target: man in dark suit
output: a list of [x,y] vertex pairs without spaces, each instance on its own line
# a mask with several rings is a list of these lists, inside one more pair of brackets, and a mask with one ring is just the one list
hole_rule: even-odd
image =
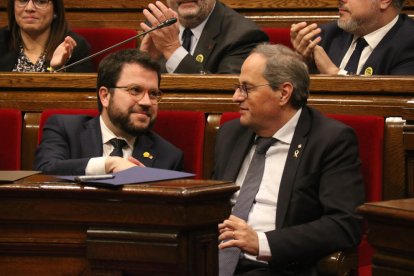
[[98,107],[100,112],[100,116],[92,117],[81,115],[59,115],[53,116],[47,121],[43,130],[42,140],[36,152],[35,169],[50,174],[77,175],[90,175],[117,172],[135,166],[147,166],[165,169],[182,170],[183,166],[183,152],[150,130],[157,117],[158,102],[161,98],[161,92],[159,86],[161,75],[159,65],[146,54],[133,49],[119,51],[109,55],[102,60],[98,69],[97,86]]
[[[400,14],[404,4],[404,0],[348,0],[339,2],[339,19],[335,22],[319,27],[316,23],[307,25],[305,21],[291,26],[291,40],[294,48],[306,58],[314,69],[310,72],[334,75],[338,74],[381,75],[414,75],[414,21],[404,14]],[[355,58],[355,67],[350,66],[353,54],[355,49],[360,49],[360,56]],[[358,42],[363,39],[361,49]]]
[[[259,45],[244,62],[239,79],[239,83],[233,96],[233,101],[239,104],[240,118],[223,124],[219,131],[215,153],[214,179],[233,181],[242,187],[232,200],[235,205],[229,218],[219,225],[219,253],[220,275],[281,275],[316,275],[316,262],[322,257],[339,250],[355,247],[359,243],[361,234],[361,219],[355,212],[355,208],[364,202],[364,191],[358,152],[358,141],[353,130],[339,122],[326,117],[306,104],[309,93],[309,77],[306,65],[299,54],[282,45]],[[264,158],[264,168],[257,180],[257,172],[251,172],[253,166],[257,166],[256,152],[260,141],[266,138],[273,140]],[[245,218],[239,217],[241,206],[247,206]],[[257,183],[257,192],[247,191]],[[250,195],[250,205],[246,205],[246,197]],[[232,268],[230,260],[237,256]]]
[[[178,16],[179,23],[150,33],[143,38],[140,49],[150,53],[153,58],[157,58],[165,62],[165,71],[171,73],[213,73],[238,74],[244,60],[250,52],[257,44],[268,41],[267,35],[258,28],[255,24],[233,10],[227,7],[218,1],[214,0],[182,1],[177,0],[166,0],[170,8],[158,1],[154,4],[149,4],[148,8],[143,13],[149,23],[154,26],[170,18]],[[147,24],[141,23],[141,27],[145,31],[150,29]],[[188,33],[188,45],[185,38]]]

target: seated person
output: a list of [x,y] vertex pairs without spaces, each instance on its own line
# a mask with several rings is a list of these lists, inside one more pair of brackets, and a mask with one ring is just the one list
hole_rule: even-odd
[[339,1],[339,19],[335,22],[319,27],[316,23],[308,25],[305,21],[291,26],[291,41],[295,50],[307,59],[311,67],[311,73],[318,73],[334,75],[338,74],[377,75],[414,75],[414,21],[405,14],[400,14],[404,4],[404,0],[350,0],[346,1]]
[[[182,1],[176,0],[166,0],[170,8],[168,8],[160,1],[150,5],[142,12],[151,26],[155,26],[171,18],[178,18],[179,23],[151,32],[142,39],[140,49],[149,53],[153,58],[160,59],[161,64],[165,64],[164,72],[173,73],[213,73],[238,74],[242,63],[255,45],[268,41],[268,36],[252,22],[220,2],[215,0]],[[141,22],[141,27],[145,32],[151,28],[146,24]]]
[[127,49],[110,54],[103,59],[99,66],[97,80],[97,92],[99,116],[93,118],[85,115],[57,115],[50,117],[44,126],[42,140],[36,152],[34,168],[48,174],[77,175],[90,175],[117,172],[135,166],[146,166],[164,169],[183,170],[183,152],[155,133],[151,129],[156,120],[158,109],[158,103],[161,98],[161,92],[159,86],[161,75],[159,65],[148,56],[135,49]]
[[[0,71],[35,72],[44,72],[52,68],[55,70],[88,56],[90,48],[85,39],[69,30],[65,15],[63,0],[8,0],[8,26],[0,29]],[[69,72],[93,72],[92,62],[88,61],[74,66],[68,69]]]
[[239,106],[240,118],[224,123],[219,131],[216,144],[214,178],[220,180],[233,181],[241,187],[232,200],[235,204],[230,217],[219,224],[219,275],[317,275],[316,264],[319,259],[331,253],[358,245],[361,238],[361,218],[354,210],[364,202],[364,187],[361,172],[357,137],[353,129],[335,120],[329,118],[307,105],[309,93],[309,77],[307,67],[301,56],[285,46],[279,45],[259,45],[244,62],[233,99]]

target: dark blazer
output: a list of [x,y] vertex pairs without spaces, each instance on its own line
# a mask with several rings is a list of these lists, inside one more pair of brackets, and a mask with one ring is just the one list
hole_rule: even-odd
[[[369,57],[362,69],[360,74],[363,74],[367,68],[372,67],[372,75],[414,75],[414,21],[404,14],[400,14],[397,23],[393,26],[380,42]],[[339,28],[336,21],[322,26],[322,40],[320,44],[325,50],[333,63],[339,66],[353,39],[353,35],[346,32]],[[314,69],[312,73],[318,73]]]
[[[44,126],[42,140],[36,152],[34,168],[48,174],[75,175],[84,175],[87,164],[90,158],[103,156],[102,139],[99,117],[92,117],[84,115],[55,115],[50,117]],[[179,170],[183,169],[183,152],[157,134],[151,131],[137,137],[132,156],[142,162],[145,166],[164,169]],[[152,159],[143,157],[143,152],[149,152],[153,157]]]
[[[217,1],[215,6],[205,26],[199,41],[198,42],[193,56],[188,54],[173,73],[217,73],[238,74],[244,61],[253,48],[260,43],[268,41],[267,35],[256,26],[253,22]],[[199,58],[202,57],[203,62],[198,62]]]
[[[18,52],[14,51],[9,48],[9,43],[11,38],[11,34],[9,30],[5,26],[5,28],[0,29],[0,71],[11,72],[17,62],[18,56]],[[66,65],[70,64],[83,58],[88,56],[90,53],[90,47],[86,40],[82,37],[75,33],[70,31],[68,34],[76,41],[77,45],[74,49],[70,59],[67,61]],[[92,62],[89,60],[79,64],[69,68],[65,71],[70,72],[93,72]],[[46,65],[49,66],[49,64]]]
[[[320,258],[336,251],[356,246],[359,242],[361,237],[361,217],[355,214],[355,208],[364,202],[364,187],[361,173],[357,139],[353,130],[339,122],[328,118],[311,108],[304,107],[297,125],[288,154],[280,186],[277,204],[276,223],[275,230],[266,233],[267,238],[271,249],[272,259],[269,264],[273,271],[288,271],[296,275],[311,270]],[[217,141],[214,178],[222,180],[235,181],[243,161],[253,143],[255,135],[251,130],[241,125],[240,120],[236,119],[225,124],[220,129]]]

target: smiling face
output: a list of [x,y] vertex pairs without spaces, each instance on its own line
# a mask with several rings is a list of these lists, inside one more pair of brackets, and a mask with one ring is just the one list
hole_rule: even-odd
[[[114,88],[111,93],[104,87],[100,88],[104,90],[101,94],[101,101],[104,109],[102,114],[106,124],[115,134],[123,137],[128,136],[135,136],[146,131],[151,128],[156,119],[158,108],[158,104],[151,101],[147,93],[139,100],[130,95],[124,88]],[[156,72],[147,69],[135,63],[126,63],[122,68],[119,79],[115,86],[122,87],[133,84],[141,87],[147,91],[158,90],[158,77]]]
[[196,0],[192,1],[186,0],[167,0],[168,6],[178,13],[180,23],[185,27],[192,28],[198,26],[201,22],[205,20],[210,13],[214,6],[216,0]]
[[238,88],[233,95],[233,101],[239,104],[240,118],[241,124],[250,128],[257,134],[265,136],[272,135],[275,131],[278,122],[281,115],[281,110],[280,103],[281,95],[279,91],[272,90],[272,88],[268,85],[262,85],[269,82],[264,78],[263,74],[266,64],[266,58],[260,54],[254,53],[249,56],[242,65],[241,72],[239,79],[239,84],[244,84],[248,87],[259,86],[252,89],[250,89],[247,97],[243,97]]
[[380,4],[380,0],[340,0],[339,3],[339,13],[338,26],[342,29],[352,34],[361,36],[371,32],[378,28],[378,23],[379,17],[381,13]]
[[29,1],[25,6],[18,4],[19,1],[14,1],[14,11],[16,22],[19,26],[22,32],[26,33],[31,36],[34,35],[39,35],[45,32],[50,30],[53,19],[54,8],[52,0],[46,6],[41,8],[37,7],[33,4],[33,1]]

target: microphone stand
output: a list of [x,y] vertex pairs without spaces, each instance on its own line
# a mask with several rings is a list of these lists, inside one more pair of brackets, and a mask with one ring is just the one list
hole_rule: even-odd
[[73,66],[83,62],[103,53],[104,53],[110,50],[126,43],[132,40],[142,36],[153,31],[164,27],[169,26],[177,22],[177,18],[172,18],[163,22],[147,31],[143,32],[140,33],[132,37],[113,45],[100,51],[93,54],[82,59],[72,63],[66,66],[61,67],[60,69],[54,70],[52,68],[51,72],[56,73],[54,72],[59,72]]

